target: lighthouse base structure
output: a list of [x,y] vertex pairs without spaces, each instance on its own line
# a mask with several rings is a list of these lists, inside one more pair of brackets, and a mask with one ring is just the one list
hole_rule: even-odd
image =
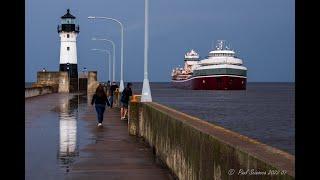
[[[79,74],[79,83],[77,78],[75,77],[71,78],[71,82],[69,84],[69,76],[67,71],[52,71],[48,72],[38,71],[37,74],[37,82],[32,85],[33,88],[47,88],[49,87],[53,94],[54,93],[69,93],[78,92],[78,82],[79,84],[79,92],[91,94],[95,92],[97,87],[98,87],[99,83],[97,80],[97,71],[90,71],[84,74]],[[70,85],[72,85],[73,90],[70,86]]]
[[69,83],[69,92],[77,92],[78,90],[78,71],[77,64],[60,64],[59,71],[62,72],[69,72],[68,76],[70,76],[67,78],[70,78]]

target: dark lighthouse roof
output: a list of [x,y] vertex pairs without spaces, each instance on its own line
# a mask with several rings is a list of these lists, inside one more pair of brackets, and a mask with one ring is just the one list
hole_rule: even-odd
[[61,18],[61,25],[58,25],[57,29],[58,33],[63,32],[74,32],[79,33],[79,25],[76,25],[75,18],[76,20],[75,16],[74,16],[70,14],[70,10],[68,9],[67,8],[67,13],[63,16]]
[[71,15],[70,13],[70,9],[67,9],[67,13],[60,18],[63,19],[67,19],[68,18],[75,19],[75,16]]

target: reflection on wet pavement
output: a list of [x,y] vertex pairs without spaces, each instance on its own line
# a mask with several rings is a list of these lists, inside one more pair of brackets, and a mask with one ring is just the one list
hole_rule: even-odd
[[101,128],[97,128],[96,113],[94,107],[90,105],[91,96],[73,96],[66,94],[50,94],[43,97],[25,101],[26,109],[26,148],[25,152],[26,162],[25,179],[30,180],[40,180],[81,179],[153,179],[167,179],[171,176],[167,170],[156,163],[152,150],[145,144],[141,143],[134,137],[129,137],[127,129],[127,122],[120,120],[120,110],[107,108],[105,112],[105,119]]
[[85,131],[86,121],[79,121],[80,114],[83,113],[86,106],[87,97],[82,95],[56,94],[52,94],[25,100],[25,112],[25,125],[26,131],[25,138],[26,176],[25,174],[26,179],[34,180],[53,179],[64,179],[66,173],[68,173],[71,165],[79,155],[79,149],[89,143],[88,138],[82,138],[85,137],[89,137],[88,132]]
[[59,140],[59,157],[58,157],[60,160],[61,166],[66,168],[66,172],[69,172],[69,165],[74,161],[74,157],[78,156],[79,154],[78,150],[77,137],[77,124],[78,112],[75,112],[77,109],[78,102],[74,101],[78,99],[78,96],[70,100],[66,99],[60,99],[59,108],[59,135],[60,133]]

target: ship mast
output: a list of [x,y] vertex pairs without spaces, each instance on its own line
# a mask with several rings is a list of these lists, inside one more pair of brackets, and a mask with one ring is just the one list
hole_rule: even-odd
[[218,44],[217,42],[217,47],[215,47],[219,50],[223,50],[223,47],[225,40],[217,40]]

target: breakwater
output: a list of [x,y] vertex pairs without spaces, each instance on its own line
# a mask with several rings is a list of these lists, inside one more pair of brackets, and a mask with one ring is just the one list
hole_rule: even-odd
[[209,123],[157,103],[141,103],[137,101],[131,101],[129,108],[129,117],[128,128],[129,134],[143,138],[153,148],[156,155],[179,179],[262,179],[295,179],[295,157],[292,155],[280,150],[259,142],[237,133]]
[[[87,91],[87,93],[91,93],[95,92],[96,89],[99,83],[98,84],[97,77],[97,72],[95,71],[89,71],[87,76],[82,77],[75,81],[80,81],[78,82],[70,82],[69,79],[68,72],[37,72],[37,82],[35,83],[26,83],[27,87],[25,87],[25,98],[27,98],[41,95],[51,93],[65,93],[82,91]],[[70,83],[74,85],[74,84],[79,85],[77,88],[70,89],[71,87]]]
[[56,92],[54,87],[50,86],[45,86],[43,87],[26,87],[25,90],[25,98],[28,98],[37,96],[41,95],[48,94]]

